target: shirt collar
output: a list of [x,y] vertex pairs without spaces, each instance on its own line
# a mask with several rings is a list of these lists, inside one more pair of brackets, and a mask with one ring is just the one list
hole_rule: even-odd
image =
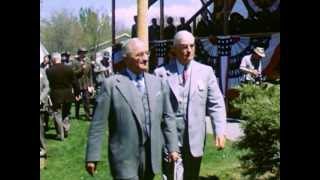
[[[131,69],[126,68],[126,70],[131,80],[132,80],[136,81],[137,75],[130,70]],[[143,74],[142,73],[138,75],[142,76],[143,79]]]
[[[176,58],[177,70],[178,70],[178,74],[182,74],[184,69],[184,66],[186,65],[182,65]],[[192,62],[193,61],[192,59],[189,63],[188,65],[187,63],[187,71],[190,71]]]

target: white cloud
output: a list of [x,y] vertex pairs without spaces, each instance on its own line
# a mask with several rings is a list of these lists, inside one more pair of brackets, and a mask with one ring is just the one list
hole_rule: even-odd
[[[187,21],[191,16],[201,8],[201,3],[197,0],[191,0],[188,2],[177,4],[165,4],[164,12],[165,16],[171,16],[175,18],[184,17],[185,17]],[[132,27],[130,26],[134,23],[133,18],[133,16],[137,14],[137,9],[136,5],[134,5],[124,8],[120,8],[116,9],[116,23],[118,23],[122,24],[126,27]],[[156,17],[156,18],[160,17],[159,1],[154,6],[150,7],[149,11],[148,12],[148,22],[150,22],[152,17]],[[175,22],[176,26],[179,23],[176,18]]]

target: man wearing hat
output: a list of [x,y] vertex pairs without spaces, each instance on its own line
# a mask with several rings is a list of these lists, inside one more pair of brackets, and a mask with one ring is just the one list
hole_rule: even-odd
[[62,62],[62,63],[66,65],[71,66],[70,57],[70,52],[66,51],[61,54]]
[[[91,119],[90,114],[90,92],[91,94],[94,90],[93,85],[92,73],[90,60],[86,57],[86,53],[89,52],[84,48],[79,48],[77,52],[77,56],[72,62],[72,67],[78,79],[82,101],[84,106],[85,114],[86,118],[89,120]],[[80,99],[76,97],[75,108],[75,114],[77,119],[80,119],[79,115],[80,103]]]
[[240,70],[244,73],[243,81],[246,82],[254,82],[260,79],[262,75],[262,69],[261,58],[266,57],[265,52],[263,47],[256,47],[253,51],[253,53],[242,58],[240,66]]

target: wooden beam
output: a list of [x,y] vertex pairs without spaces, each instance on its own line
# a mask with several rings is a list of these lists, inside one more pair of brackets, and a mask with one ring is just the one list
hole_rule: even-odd
[[190,25],[192,22],[194,18],[195,18],[200,14],[201,14],[202,11],[213,3],[213,1],[209,1],[207,2],[206,3],[206,4],[202,6],[203,7],[199,9],[186,23],[186,24]]
[[147,49],[149,49],[148,44],[149,46],[148,39],[148,25],[147,20],[148,4],[148,0],[137,0],[137,37],[144,41],[147,47]]

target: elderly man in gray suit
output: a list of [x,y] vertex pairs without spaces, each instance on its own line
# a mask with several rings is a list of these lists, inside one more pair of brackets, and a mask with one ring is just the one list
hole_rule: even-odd
[[47,113],[44,111],[47,111],[49,104],[48,105],[49,90],[50,90],[49,86],[49,82],[47,78],[47,76],[45,72],[41,67],[40,69],[40,156],[44,156],[46,153],[46,149],[47,149],[45,141],[44,130],[44,113]]
[[[176,118],[176,123],[178,135],[180,151],[182,158],[182,162],[184,169],[183,180],[191,180],[198,179],[202,156],[204,148],[206,132],[206,115],[210,116],[216,137],[215,138],[215,145],[219,148],[223,148],[225,141],[226,113],[224,99],[219,88],[215,75],[211,67],[199,63],[194,60],[195,48],[195,40],[193,35],[187,31],[179,31],[175,36],[173,46],[176,57],[176,59],[171,61],[168,65],[158,68],[155,71],[156,76],[167,79],[170,89],[170,99]],[[172,165],[171,165],[164,161],[164,173],[167,179],[173,179],[173,174]]]
[[86,168],[89,173],[93,175],[100,157],[101,144],[107,123],[109,127],[109,146],[108,157],[110,165],[111,173],[114,179],[147,180],[153,179],[154,175],[161,170],[161,160],[163,141],[164,140],[169,152],[169,159],[173,161],[178,159],[178,141],[176,131],[175,120],[168,93],[170,88],[159,78],[145,72],[148,66],[148,52],[144,42],[137,38],[132,38],[124,47],[124,60],[127,67],[122,73],[111,76],[102,83],[101,90],[96,100],[97,104],[93,119],[89,130],[86,157]]

